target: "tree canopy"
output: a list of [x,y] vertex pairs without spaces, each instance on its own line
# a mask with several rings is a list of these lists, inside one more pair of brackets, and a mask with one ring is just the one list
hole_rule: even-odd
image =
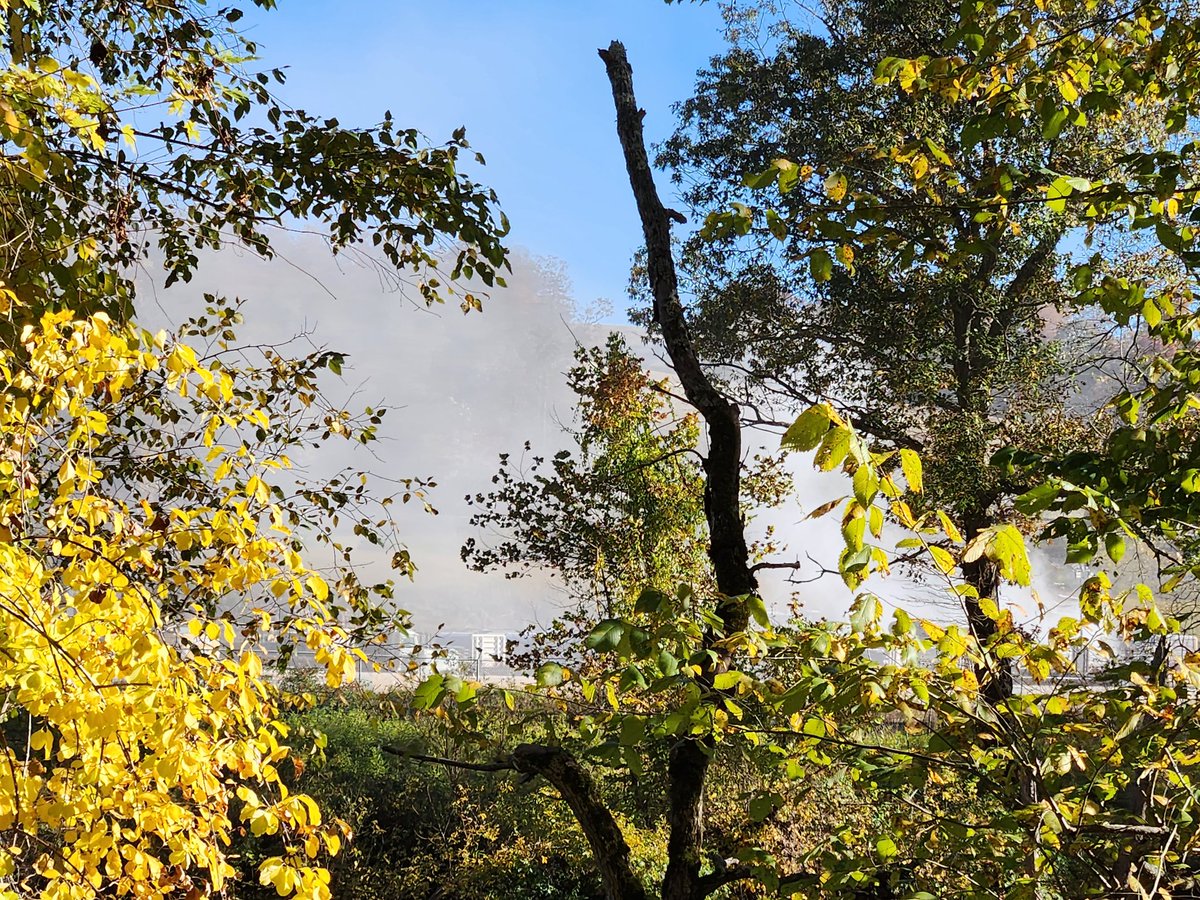
[[[171,281],[188,277],[197,262],[196,250],[234,242],[270,254],[273,229],[319,225],[335,249],[363,243],[377,248],[393,267],[417,271],[419,292],[429,300],[445,295],[448,283],[436,274],[439,250],[449,242],[456,256],[451,274],[492,284],[506,263],[499,239],[507,227],[495,207],[495,196],[460,172],[460,155],[469,147],[461,130],[443,146],[429,146],[417,131],[399,126],[388,113],[374,129],[348,128],[287,105],[274,91],[284,83],[284,71],[255,68],[256,43],[237,29],[244,10],[195,0],[178,3],[43,3],[14,0],[6,4],[0,134],[12,149],[4,155],[4,268],[11,289],[24,301],[128,315],[133,292],[128,270],[156,246]],[[467,309],[479,303],[468,287],[457,292]],[[257,0],[256,7],[273,8],[273,0]]]
[[[391,583],[363,584],[354,567],[345,529],[390,549],[400,575],[413,570],[387,510],[393,499],[369,493],[358,471],[315,480],[291,470],[291,452],[333,439],[373,440],[383,410],[354,413],[326,400],[320,381],[340,371],[343,355],[323,348],[296,358],[271,345],[238,346],[239,306],[218,297],[176,334],[152,334],[134,324],[133,274],[154,247],[171,280],[190,277],[201,250],[234,242],[268,255],[275,229],[320,226],[335,249],[371,244],[395,270],[414,270],[427,301],[456,293],[465,308],[479,307],[471,282],[502,283],[504,226],[491,193],[458,171],[464,135],[436,148],[388,117],[374,129],[349,129],[289,107],[271,92],[283,73],[254,70],[254,43],[236,29],[243,10],[191,3],[78,3],[6,1],[0,55],[0,230],[0,296],[5,325],[0,331],[0,617],[5,726],[2,741],[0,891],[5,897],[197,897],[230,892],[230,839],[241,831],[274,844],[257,875],[281,896],[329,897],[324,858],[337,852],[350,829],[287,784],[293,761],[275,669],[303,647],[333,686],[351,678],[365,657],[359,646],[407,621],[391,604]],[[304,558],[320,542],[333,549],[332,563],[318,570]],[[423,484],[401,479],[403,499],[422,496]],[[448,274],[434,271],[447,248],[452,253]]]
[[[983,443],[973,452],[974,480],[958,472],[951,489],[986,492],[991,479],[1018,477],[1033,487],[1015,502],[1024,516],[1052,510],[1051,533],[1072,530],[1071,560],[1093,562],[1075,608],[1026,629],[976,575],[1027,587],[1032,568],[1018,523],[992,519],[965,531],[936,497],[919,449],[936,461],[946,436],[928,427],[907,447],[837,409],[838,395],[808,408],[785,429],[784,445],[849,478],[850,493],[817,510],[841,513],[843,579],[857,591],[847,622],[776,621],[760,596],[737,508],[743,413],[686,317],[667,211],[653,185],[625,48],[616,42],[603,52],[617,110],[617,127],[647,245],[644,261],[653,324],[706,428],[705,513],[716,591],[645,591],[630,612],[598,623],[584,643],[600,657],[600,669],[543,671],[539,688],[561,716],[546,718],[543,742],[506,746],[504,734],[476,735],[495,755],[469,768],[544,776],[567,801],[589,841],[609,898],[647,897],[648,887],[631,866],[627,835],[588,773],[589,765],[656,771],[662,780],[667,859],[654,895],[693,900],[748,882],[789,895],[876,897],[980,897],[1187,896],[1193,891],[1195,731],[1192,727],[1197,656],[1176,642],[1181,626],[1146,583],[1119,590],[1093,556],[1102,544],[1115,565],[1125,539],[1167,540],[1189,531],[1188,488],[1165,493],[1170,463],[1192,451],[1185,438],[1194,402],[1186,278],[1158,279],[1114,259],[1112,272],[1064,253],[1048,268],[1054,309],[1093,303],[1126,329],[1140,315],[1158,344],[1134,344],[1128,359],[1149,360],[1142,381],[1116,395],[1101,416],[1132,425],[1122,440],[1141,449],[1110,460],[1076,435],[1038,454],[991,430],[996,395],[975,410]],[[763,173],[733,171],[757,190],[776,189],[757,221],[806,260],[819,285],[841,279],[848,309],[857,300],[850,287],[878,254],[876,278],[913,283],[914,304],[965,264],[977,280],[946,298],[1002,296],[1022,266],[979,270],[980,261],[1013,253],[1051,262],[1023,240],[1027,223],[1042,223],[1057,245],[1069,231],[1122,224],[1097,197],[1140,203],[1119,183],[1144,167],[1173,164],[1171,138],[1100,146],[1113,187],[1079,186],[1049,168],[1062,130],[1082,123],[1054,112],[1075,102],[1055,48],[1036,56],[1045,35],[1073,46],[1111,28],[1149,48],[1190,33],[1190,18],[1141,21],[1139,10],[992,7],[972,4],[948,42],[970,47],[973,55],[884,59],[869,77],[883,104],[924,103],[954,120],[873,148],[915,200],[897,208],[872,170],[809,170],[783,156]],[[769,822],[792,802],[818,803],[841,778],[881,813],[870,821],[840,820],[816,843],[783,859],[756,823]],[[914,554],[927,559],[963,613],[947,622],[885,606],[870,585]],[[730,759],[752,760],[762,774],[745,797],[741,824],[709,833],[704,803],[713,769]],[[1144,97],[1131,79],[1142,70],[1131,54],[1099,97],[1089,140],[1117,136]],[[752,231],[757,211],[737,205],[713,215],[693,252],[705,253],[703,240]],[[989,141],[1009,141],[1009,157],[984,158],[986,173],[961,181],[946,136],[974,155]],[[439,682],[418,703],[470,729],[478,712]],[[1020,203],[997,173],[1010,166],[1023,179]],[[789,208],[791,193],[808,189],[824,200]],[[1185,267],[1189,260],[1160,228],[1159,237]],[[929,168],[912,175],[912,141]],[[1033,343],[1042,338],[1036,315],[1026,321]],[[912,324],[901,319],[893,339],[904,340]],[[1031,21],[1050,25],[1025,42]],[[826,118],[813,140],[835,133]],[[1165,117],[1167,133],[1183,127],[1177,117]],[[834,255],[820,246],[830,239],[845,249]],[[1173,301],[1147,291],[1166,284]],[[1089,653],[1106,661],[1097,677]],[[854,79],[831,78],[835,93]],[[929,172],[938,189],[922,194]]]

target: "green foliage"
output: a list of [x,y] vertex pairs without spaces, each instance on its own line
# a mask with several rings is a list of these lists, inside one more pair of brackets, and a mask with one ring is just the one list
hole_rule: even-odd
[[497,532],[501,539],[484,546],[472,538],[463,546],[463,559],[475,569],[505,568],[516,574],[545,568],[560,575],[576,597],[601,610],[626,609],[644,587],[673,587],[677,582],[707,580],[702,538],[701,475],[697,457],[698,426],[694,415],[677,413],[661,383],[652,380],[618,335],[611,335],[604,347],[578,349],[568,380],[578,399],[576,428],[568,433],[577,449],[560,451],[549,462],[539,455],[517,463],[504,453],[493,491],[468,498],[479,509],[470,522],[475,528]]
[[[533,637],[529,668],[538,668],[546,655],[557,660],[567,644],[578,641],[599,617],[630,611],[649,590],[674,590],[677,583],[706,584],[711,578],[705,551],[701,472],[696,447],[700,436],[695,415],[677,413],[662,383],[652,380],[618,336],[612,335],[603,347],[577,349],[575,366],[567,376],[578,399],[575,429],[568,433],[576,449],[560,451],[549,461],[539,455],[515,461],[504,453],[493,491],[468,498],[477,509],[470,524],[494,537],[482,542],[470,537],[461,550],[463,559],[475,570],[506,569],[510,577],[542,571],[559,576],[568,588],[573,604],[550,629]],[[553,672],[542,667],[540,678],[553,678]]]
[[[1162,262],[1151,272],[1105,268],[1100,254],[1072,262],[1071,302],[1101,308],[1119,327],[1132,351],[1125,364],[1108,368],[1121,387],[1111,406],[1113,426],[1101,446],[1079,446],[1070,454],[1012,445],[996,461],[1008,472],[1034,478],[1018,505],[1049,519],[1045,535],[1065,539],[1073,562],[1092,561],[1102,548],[1115,565],[1132,538],[1152,545],[1170,590],[1198,571],[1194,494],[1197,324],[1194,289],[1197,205],[1192,124],[1199,109],[1195,68],[1184,62],[1196,48],[1196,13],[1188,4],[1151,4],[1127,8],[1050,2],[1010,6],[984,3],[963,11],[959,27],[933,52],[883,60],[877,79],[899,93],[938,106],[964,109],[960,140],[966,153],[1040,126],[1055,152],[1039,165],[1001,167],[995,159],[959,187],[964,209],[1006,232],[1015,228],[1019,198],[1081,228],[1088,245],[1116,222]],[[1075,150],[1082,141],[1148,121],[1158,125],[1129,132],[1112,167],[1096,166]],[[868,190],[858,196],[857,207],[879,209],[880,197]]]
[[[907,502],[919,480],[913,458],[897,469],[897,454],[870,452],[861,436],[826,406],[807,411],[795,431],[818,456],[826,442],[849,448],[839,463],[852,476],[856,491],[840,500],[846,549],[839,568],[852,587],[888,572],[896,552],[883,537],[886,521],[906,534],[897,550],[927,553],[954,599],[974,599],[995,628],[983,638],[959,621],[940,622],[897,609],[888,621],[883,603],[868,591],[856,596],[847,624],[796,621],[779,626],[760,616],[746,633],[706,635],[720,620],[696,621],[690,593],[647,592],[630,615],[597,624],[586,642],[597,660],[587,671],[562,670],[530,691],[524,729],[537,722],[583,759],[638,778],[661,778],[665,748],[687,740],[709,745],[718,771],[739,771],[745,778],[739,800],[710,813],[714,826],[706,843],[714,854],[736,860],[737,880],[832,898],[886,888],[920,896],[1081,898],[1147,885],[1165,867],[1160,883],[1181,891],[1194,876],[1181,848],[1198,839],[1191,809],[1200,733],[1193,725],[1192,685],[1200,685],[1200,658],[1168,650],[1179,623],[1160,611],[1147,587],[1116,593],[1102,573],[1089,578],[1081,591],[1079,615],[1062,617],[1041,639],[1019,627],[1011,613],[954,576],[960,564],[986,558],[1006,580],[1027,585],[1031,574],[1023,537],[1012,525],[993,526],[966,543],[949,517],[936,511],[914,512]],[[1142,651],[1112,663],[1099,681],[1079,681],[1073,674],[1082,649],[1101,654],[1108,640],[1122,640]],[[440,711],[503,744],[506,739],[474,701],[467,708],[447,702]],[[999,702],[984,693],[985,681],[1006,662],[1022,673],[1021,688]],[[732,664],[711,678],[704,674],[711,645],[727,655]],[[821,823],[808,826],[813,796],[823,797]],[[557,712],[536,712],[539,695]]]
[[[1100,129],[1073,135],[1069,143],[1045,137],[1038,122],[989,135],[985,150],[969,151],[962,133],[972,120],[972,106],[881,83],[879,59],[935,53],[958,22],[954,6],[886,0],[833,0],[812,11],[793,3],[734,3],[727,16],[729,48],[699,75],[694,96],[680,105],[680,127],[661,151],[658,162],[675,170],[689,203],[709,224],[682,249],[681,262],[695,297],[690,319],[705,358],[736,363],[729,389],[760,407],[804,408],[823,398],[835,398],[862,433],[889,449],[920,450],[926,468],[925,500],[973,532],[1007,516],[1003,501],[1028,486],[1021,476],[989,466],[989,457],[1004,444],[1050,455],[1094,444],[1105,423],[1089,414],[1106,397],[1078,397],[1071,372],[1087,360],[1089,332],[1097,326],[1068,304],[1074,293],[1066,278],[1076,209],[1065,217],[1010,192],[1003,222],[972,214],[970,185],[989,186],[1015,172],[1042,170],[1063,155],[1090,171],[1114,167],[1127,140],[1154,136],[1154,115],[1107,120]],[[1107,246],[1102,268],[1131,279],[1149,263],[1116,242]],[[1058,193],[1087,189],[1078,177],[1067,177]]]
[[[382,748],[441,754],[458,750],[434,730],[403,715],[411,699],[405,691],[378,695],[351,688],[325,693],[314,708],[293,714],[290,722],[298,744],[312,738],[312,750],[290,779],[295,788],[310,793],[326,810],[335,811],[353,830],[345,848],[330,870],[332,896],[385,900],[399,896],[500,900],[599,900],[602,894],[581,834],[564,804],[547,787],[416,762]],[[653,831],[640,834],[629,820],[636,861],[648,871],[662,868],[664,849]],[[631,786],[618,774],[604,784],[618,807],[630,808]],[[243,885],[237,895],[247,899],[275,897],[274,890]],[[245,845],[242,863],[248,872],[264,850]],[[483,711],[484,720],[504,729],[501,707]],[[315,686],[292,682],[292,689],[315,691]]]
[[[133,300],[132,270],[156,244],[171,281],[190,278],[200,248],[218,248],[231,239],[269,256],[272,236],[300,221],[322,227],[335,250],[369,241],[393,266],[426,273],[438,265],[439,248],[453,241],[456,258],[452,274],[492,284],[507,265],[499,240],[507,226],[495,210],[493,194],[459,172],[459,158],[469,148],[461,130],[444,146],[426,146],[417,131],[398,127],[389,114],[373,129],[350,129],[286,105],[272,92],[285,81],[283,71],[255,67],[256,43],[237,26],[244,10],[193,0],[177,3],[43,3],[16,1],[5,4],[0,138],[21,152],[6,156],[0,174],[6,244],[0,267],[20,300],[127,316]],[[428,301],[444,296],[449,288],[427,273],[418,287]],[[470,289],[458,292],[465,309],[479,305]],[[257,0],[255,6],[272,7],[274,0]]]

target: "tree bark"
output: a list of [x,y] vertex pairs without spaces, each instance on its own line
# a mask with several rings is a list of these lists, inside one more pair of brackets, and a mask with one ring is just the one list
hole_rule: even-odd
[[[971,633],[981,647],[985,646],[997,632],[996,622],[984,613],[980,600],[988,599],[998,603],[1001,580],[999,566],[984,555],[975,560],[962,564],[961,571],[964,579],[977,593],[978,597],[966,597],[964,603]],[[1014,694],[1014,680],[1011,661],[989,655],[987,660],[979,665],[976,670],[984,697],[993,705],[1005,701]],[[988,528],[991,524],[981,518],[966,522],[965,538],[969,542]]]
[[662,900],[697,900],[705,896],[701,883],[701,854],[703,843],[703,797],[711,749],[694,739],[680,739],[671,747],[668,764],[668,841],[667,866],[662,885]]
[[524,743],[516,748],[511,757],[512,767],[517,771],[541,776],[557,789],[572,811],[588,841],[600,873],[608,900],[646,900],[645,887],[633,872],[630,862],[630,849],[619,826],[600,798],[594,782],[589,773],[573,756],[561,748]]
[[603,802],[589,772],[569,753],[560,747],[526,743],[520,745],[511,753],[483,763],[470,762],[412,752],[402,748],[383,746],[384,751],[405,759],[476,772],[516,772],[545,778],[567,803],[587,839],[603,883],[606,900],[648,900],[644,885],[634,873],[630,864],[630,849],[619,826]]
[[719,591],[727,598],[722,616],[727,634],[745,629],[746,605],[736,599],[757,591],[757,583],[750,569],[740,504],[741,428],[739,408],[715,387],[701,365],[687,325],[679,294],[670,236],[670,219],[659,198],[644,145],[642,124],[633,89],[632,72],[623,44],[614,41],[608,50],[599,51],[608,71],[617,113],[617,129],[646,241],[649,280],[652,291],[655,320],[661,330],[664,343],[687,400],[699,411],[708,429],[709,449],[705,464],[705,505],[710,534],[710,554]]
[[[637,107],[631,69],[624,46],[615,40],[608,49],[598,51],[606,66],[616,109],[617,131],[641,221],[647,250],[648,276],[653,298],[653,314],[686,399],[698,410],[708,430],[708,453],[705,459],[705,511],[709,532],[709,552],[719,593],[716,614],[722,624],[720,633],[708,632],[704,643],[712,649],[722,638],[745,630],[749,621],[746,597],[757,592],[757,582],[750,566],[740,502],[741,446],[740,409],[712,383],[701,364],[687,325],[679,293],[670,235],[671,216],[660,201],[646,152],[642,124],[643,111]],[[671,748],[668,770],[668,865],[662,888],[662,900],[700,900],[707,892],[700,877],[704,786],[712,749],[711,743],[684,737]],[[730,661],[718,652],[717,661],[701,674],[701,681],[710,681]]]

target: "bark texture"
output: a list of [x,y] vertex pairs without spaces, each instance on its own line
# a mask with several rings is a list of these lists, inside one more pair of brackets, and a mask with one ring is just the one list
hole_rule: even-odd
[[608,900],[646,900],[645,888],[630,866],[630,849],[619,826],[603,802],[589,772],[570,754],[558,747],[530,744],[523,744],[516,748],[511,757],[512,767],[519,772],[543,777],[556,788],[567,803],[586,836],[597,864]]
[[[644,112],[637,107],[630,65],[623,44],[614,41],[607,50],[598,51],[606,66],[615,105],[618,134],[644,234],[654,317],[686,399],[698,410],[706,426],[709,446],[705,462],[705,510],[709,533],[709,552],[720,597],[716,610],[724,634],[710,633],[705,642],[712,648],[725,636],[744,631],[748,623],[746,596],[757,592],[757,583],[750,566],[740,503],[741,421],[739,408],[716,387],[702,367],[689,331],[679,293],[670,235],[672,216],[659,199],[645,147],[642,120]],[[714,889],[700,876],[704,787],[712,746],[695,739],[680,739],[671,749],[668,767],[668,865],[662,888],[662,900],[698,900]],[[728,661],[714,663],[701,679],[710,680]]]
[[657,193],[644,142],[642,118],[633,89],[632,72],[623,44],[616,42],[600,53],[608,72],[617,114],[617,130],[643,229],[656,322],[686,399],[700,412],[708,431],[709,451],[704,467],[706,475],[705,500],[710,536],[710,554],[719,591],[729,599],[722,610],[727,634],[745,629],[746,605],[734,599],[757,591],[757,583],[750,569],[740,505],[741,430],[740,409],[713,384],[700,362],[688,328],[679,294],[670,236],[670,218]]

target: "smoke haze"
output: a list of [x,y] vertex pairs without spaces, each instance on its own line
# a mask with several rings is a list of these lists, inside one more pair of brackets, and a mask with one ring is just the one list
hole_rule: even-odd
[[[549,456],[568,444],[561,426],[572,422],[574,398],[564,380],[576,343],[598,343],[613,326],[596,324],[597,308],[578,304],[562,263],[518,252],[507,288],[492,290],[481,313],[462,314],[453,303],[429,309],[398,287],[381,268],[352,256],[333,256],[316,237],[297,236],[278,243],[278,257],[268,261],[234,247],[203,258],[192,282],[167,289],[147,278],[140,291],[141,320],[148,327],[175,327],[204,308],[207,293],[247,300],[238,338],[241,344],[294,342],[286,351],[299,356],[319,347],[346,354],[342,381],[330,375],[323,382],[330,399],[351,408],[389,406],[376,442],[368,446],[332,440],[318,452],[294,460],[313,474],[331,474],[347,466],[387,478],[429,477],[438,483],[428,498],[439,514],[431,517],[414,504],[397,514],[401,534],[418,569],[414,581],[397,585],[397,604],[412,612],[417,630],[510,631],[551,618],[567,598],[551,577],[506,579],[499,573],[473,573],[460,562],[459,547],[472,534],[465,494],[488,490],[502,451],[518,459],[527,440],[536,454]],[[814,473],[806,456],[790,461],[797,483],[797,500],[760,516],[751,530],[756,534],[772,523],[788,548],[779,558],[803,560],[800,585],[788,583],[786,573],[763,572],[764,597],[780,611],[795,591],[808,615],[843,617],[850,597],[836,575],[813,580],[822,567],[835,568],[840,543],[835,514],[818,521],[803,521],[807,511],[846,491],[841,477]],[[368,581],[391,576],[385,558],[364,542],[355,553]],[[750,433],[746,440],[774,450],[778,438]],[[631,348],[642,349],[640,333],[624,328]],[[647,353],[649,367],[661,373],[665,366]]]

